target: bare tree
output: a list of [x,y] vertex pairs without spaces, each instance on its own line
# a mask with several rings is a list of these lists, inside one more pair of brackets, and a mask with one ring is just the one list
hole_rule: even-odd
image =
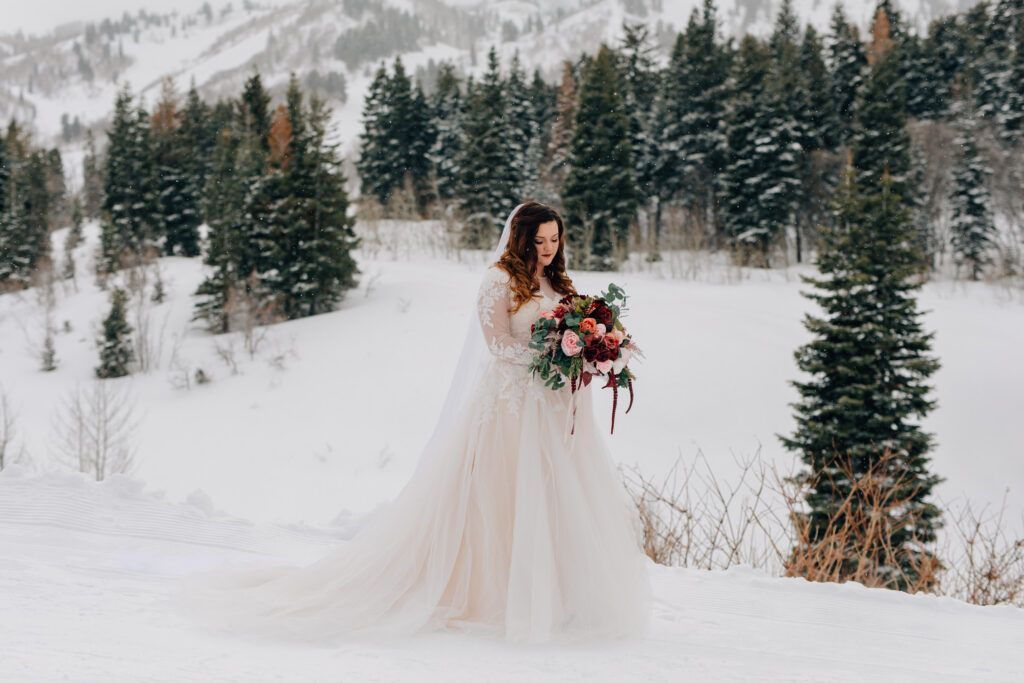
[[133,440],[138,425],[133,398],[125,385],[108,380],[93,380],[86,391],[79,384],[64,400],[53,421],[55,446],[60,460],[82,472],[92,474],[98,482],[115,473],[128,473],[134,468],[136,455]]
[[9,402],[8,397],[4,389],[0,385],[0,471],[7,465],[23,463],[26,459],[23,446],[16,456],[13,447],[14,439],[17,433],[15,422],[16,416]]

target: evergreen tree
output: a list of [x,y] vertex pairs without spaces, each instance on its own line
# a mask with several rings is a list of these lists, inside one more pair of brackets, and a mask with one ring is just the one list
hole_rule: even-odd
[[186,141],[181,134],[181,115],[177,106],[177,97],[172,79],[168,76],[162,83],[161,97],[150,120],[153,142],[154,159],[158,169],[156,190],[158,198],[161,222],[160,231],[163,235],[163,253],[167,255],[181,254],[188,257],[196,256],[200,254],[198,228],[201,221],[199,206],[200,190],[199,179],[195,175],[194,164],[189,164],[190,157],[197,151],[187,146],[190,141]]
[[[946,115],[948,86],[943,81],[936,43],[932,33],[927,37],[922,39],[915,35],[910,35],[904,40],[902,61],[906,65],[905,70],[906,109],[909,116],[921,119],[937,119]],[[937,25],[933,21],[932,28]]]
[[397,147],[397,142],[392,143],[391,130],[394,115],[390,98],[390,80],[383,62],[376,72],[364,102],[362,114],[363,129],[360,135],[360,153],[356,165],[361,179],[361,195],[366,196],[374,195],[379,203],[386,207],[395,188],[401,187],[402,169],[395,159],[393,148]]
[[12,118],[0,148],[0,235],[0,290],[25,288],[32,284],[34,273],[50,261],[50,241],[52,196],[48,184],[51,169],[48,154],[44,151],[31,148],[28,137]]
[[[851,516],[862,520],[871,506],[856,484],[860,477],[875,468],[886,453],[891,453],[892,499],[908,502],[882,514],[871,544],[858,536],[869,532],[858,528],[843,552],[842,576],[850,576],[865,562],[886,587],[904,589],[916,583],[924,565],[935,558],[923,545],[935,541],[935,530],[941,526],[940,510],[926,499],[941,478],[926,471],[932,437],[908,420],[914,415],[924,417],[935,405],[926,398],[928,378],[940,365],[927,355],[933,333],[924,334],[912,292],[921,286],[912,281],[922,259],[909,244],[909,215],[885,171],[867,193],[856,183],[853,169],[847,168],[838,194],[834,227],[823,226],[823,242],[816,261],[821,277],[800,276],[819,291],[805,295],[823,308],[825,317],[806,315],[803,322],[814,339],[794,352],[799,369],[813,377],[807,382],[792,381],[802,399],[794,404],[798,426],[791,438],[778,435],[786,449],[797,451],[808,469],[796,476],[797,481],[810,482],[807,497],[810,513],[802,514],[812,545],[822,539],[830,525],[842,527],[846,518],[839,512],[844,499],[851,498]],[[896,549],[896,565],[888,564],[884,551],[886,544]],[[843,473],[848,469],[854,474],[853,482]]]
[[1014,32],[1013,51],[1009,61],[1009,77],[1006,84],[1007,90],[1004,110],[1000,118],[1003,138],[1013,145],[1019,144],[1024,137],[1024,16],[1020,16],[1017,20]]
[[459,157],[461,210],[465,217],[461,245],[476,248],[490,248],[496,242],[508,213],[523,200],[517,192],[522,185],[522,179],[516,176],[513,149],[510,143],[512,135],[511,124],[506,115],[508,102],[495,48],[492,46],[488,54],[488,68],[482,80],[472,88],[468,95],[469,104],[466,117],[464,146]]
[[547,166],[545,173],[546,182],[556,188],[562,188],[568,169],[569,150],[575,124],[576,106],[576,77],[573,64],[566,59],[563,63],[562,79],[558,89],[554,120],[552,124],[550,139],[546,152]]
[[347,289],[355,286],[354,275],[359,272],[349,252],[358,243],[351,228],[355,221],[347,215],[348,202],[335,145],[330,145],[325,141],[330,113],[321,100],[314,99],[308,112],[303,105],[303,96],[296,76],[292,74],[286,96],[287,105],[279,109],[272,124],[270,173],[265,177],[272,187],[269,192],[280,192],[269,205],[266,221],[272,233],[274,247],[267,257],[267,267],[260,274],[261,280],[275,299],[279,311],[288,319],[328,312]]
[[506,81],[507,103],[508,108],[506,114],[510,124],[510,132],[509,143],[511,147],[513,168],[512,173],[520,182],[513,190],[516,195],[522,197],[531,197],[537,195],[540,157],[540,125],[536,118],[528,86],[516,51],[511,63],[508,77]]
[[953,173],[951,230],[953,251],[958,265],[967,267],[971,280],[977,280],[990,260],[987,253],[995,233],[987,178],[992,175],[981,154],[977,144],[978,126],[974,109],[968,102],[956,123],[958,132],[956,140],[958,151],[957,162]]
[[237,123],[241,136],[246,139],[250,139],[256,143],[264,153],[269,153],[269,142],[268,138],[271,126],[270,97],[263,86],[260,74],[254,70],[253,74],[246,82],[236,111]]
[[451,200],[456,196],[459,171],[457,164],[457,159],[462,146],[462,131],[465,115],[465,104],[453,63],[443,62],[440,67],[435,91],[431,105],[433,116],[431,124],[436,133],[435,139],[427,156],[432,163],[434,175],[436,179],[439,197],[444,200]]
[[203,262],[212,269],[194,293],[197,298],[193,320],[206,320],[213,332],[229,332],[230,321],[227,309],[234,290],[247,273],[242,270],[244,261],[243,255],[244,221],[248,180],[237,168],[240,152],[239,136],[229,127],[220,131],[212,157],[212,165],[204,196],[204,212],[208,226],[208,242]]
[[657,181],[657,160],[659,153],[657,124],[655,117],[655,102],[659,82],[653,57],[654,49],[647,26],[642,23],[633,24],[623,23],[624,37],[620,49],[626,85],[625,102],[630,124],[630,139],[640,206],[644,207],[648,217],[649,247],[648,260],[655,261],[660,259],[658,240],[659,224],[658,215],[659,189]]
[[656,163],[656,178],[663,188],[665,198],[677,197],[695,210],[708,233],[713,235],[718,222],[717,179],[725,163],[726,147],[724,123],[724,108],[726,100],[726,82],[729,72],[729,57],[717,40],[717,21],[713,0],[705,0],[702,14],[693,9],[685,32],[678,35],[664,79],[664,90],[656,120],[660,135],[658,142],[661,152]]
[[126,319],[126,292],[119,287],[115,287],[111,294],[111,309],[103,324],[103,336],[100,342],[100,365],[95,368],[95,373],[98,378],[113,378],[125,376],[130,373],[129,365],[134,359],[130,338],[132,330]]
[[101,207],[103,203],[103,180],[91,130],[86,130],[86,150],[83,160],[83,167],[82,208],[84,217],[91,219],[99,217]]
[[729,114],[727,131],[728,161],[723,177],[726,233],[740,263],[769,267],[770,253],[785,227],[793,224],[794,200],[800,193],[798,157],[802,150],[794,132],[793,121],[771,80],[771,51],[752,37],[746,35],[741,44],[733,76],[736,95]]
[[871,68],[862,88],[858,92],[855,127],[851,145],[853,167],[857,170],[858,180],[869,193],[875,191],[885,172],[890,176],[893,192],[902,197],[908,197],[907,178],[909,167],[909,136],[906,129],[905,97],[904,82],[899,75],[899,52],[892,45],[888,32],[888,21],[884,11],[878,11],[873,29],[872,58]]
[[637,193],[629,135],[629,121],[621,94],[626,88],[613,51],[603,43],[596,56],[583,67],[574,134],[571,143],[569,171],[562,193],[567,225],[577,226],[576,230],[569,231],[568,238],[579,258],[579,267],[600,270],[617,269],[620,263],[628,254],[629,229],[636,213]]
[[840,125],[840,137],[842,142],[847,142],[852,131],[855,112],[856,95],[862,82],[867,65],[866,55],[857,27],[848,21],[840,3],[836,3],[831,20],[831,32],[829,37],[828,64],[830,79]]
[[840,127],[836,104],[827,69],[824,61],[822,47],[816,31],[812,26],[808,25],[805,30],[800,48],[798,67],[804,79],[804,89],[807,99],[805,123],[807,125],[810,145],[808,149],[817,149],[832,150],[838,147],[840,139]]
[[112,273],[121,267],[125,254],[143,255],[150,249],[157,235],[160,218],[152,149],[147,114],[142,108],[136,110],[127,83],[117,95],[113,120],[108,130],[108,142],[105,165],[101,229],[101,259],[97,265],[101,273]]

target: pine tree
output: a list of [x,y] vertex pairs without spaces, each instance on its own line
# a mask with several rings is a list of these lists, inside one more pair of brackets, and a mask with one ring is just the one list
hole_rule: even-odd
[[718,25],[713,1],[705,0],[702,15],[695,8],[690,16],[685,32],[678,35],[664,79],[664,89],[656,119],[660,134],[658,143],[661,153],[656,162],[656,181],[662,186],[664,199],[676,197],[694,210],[709,234],[715,234],[718,222],[717,179],[725,164],[726,150],[724,111],[729,64],[729,57],[717,40]]
[[[868,544],[856,536],[845,549],[841,576],[851,576],[864,561],[886,586],[905,590],[917,582],[925,565],[934,561],[934,555],[923,546],[935,540],[935,532],[941,525],[940,510],[926,499],[941,478],[926,471],[932,437],[908,420],[913,416],[924,417],[933,407],[925,381],[940,366],[937,360],[927,356],[934,333],[923,333],[912,292],[922,286],[912,281],[922,260],[909,243],[909,215],[885,171],[867,193],[855,181],[855,171],[847,167],[837,200],[834,227],[823,226],[823,240],[816,262],[822,277],[800,277],[820,291],[804,294],[823,308],[825,317],[806,315],[803,323],[815,338],[794,353],[799,369],[813,377],[807,382],[791,381],[802,397],[795,403],[797,427],[791,438],[778,435],[786,449],[797,451],[807,468],[794,479],[810,484],[806,499],[811,511],[803,515],[812,545],[822,539],[830,525],[844,526],[840,506],[849,496],[853,518],[868,514],[864,491],[843,474],[848,468],[856,479],[876,467],[887,452],[892,454],[893,501],[907,499],[905,506],[883,513],[874,539],[885,542]],[[887,563],[883,547],[888,544],[897,550],[896,567]]]
[[401,168],[394,160],[392,148],[397,146],[397,142],[393,145],[390,133],[393,117],[392,105],[390,101],[390,80],[383,62],[376,72],[364,102],[362,116],[363,129],[360,135],[360,153],[356,165],[361,179],[361,195],[366,196],[374,195],[380,204],[387,206],[395,189],[401,187]]
[[1024,14],[1017,19],[1014,32],[1013,51],[1009,61],[1009,77],[1006,85],[1007,89],[1005,107],[1000,120],[1003,132],[1002,137],[1012,145],[1018,145],[1024,138]]
[[437,133],[427,157],[432,162],[434,175],[436,179],[439,197],[444,200],[451,200],[456,196],[459,170],[457,164],[457,159],[462,146],[462,129],[464,124],[465,112],[464,100],[453,64],[445,61],[440,67],[435,92],[431,106],[433,116],[431,125]]
[[805,30],[801,44],[798,63],[799,71],[804,76],[807,99],[806,124],[809,129],[810,149],[834,150],[838,147],[840,139],[840,126],[836,103],[824,60],[822,47],[816,30],[809,24]]
[[278,109],[271,128],[271,170],[267,177],[273,191],[281,191],[271,203],[266,220],[273,236],[274,249],[267,255],[268,268],[260,273],[261,280],[274,297],[278,308],[286,318],[297,318],[329,311],[347,289],[355,286],[354,275],[359,272],[349,252],[358,242],[352,230],[354,220],[347,215],[348,202],[335,146],[326,142],[326,126],[331,114],[321,100],[314,99],[308,112],[303,105],[303,96],[296,75],[292,74],[286,96],[287,106]]
[[558,89],[555,110],[550,139],[546,152],[547,164],[545,174],[546,182],[555,188],[559,188],[563,185],[568,169],[569,150],[575,124],[576,100],[576,79],[573,64],[566,59],[563,63],[562,79]]
[[206,320],[213,332],[229,332],[230,321],[227,309],[233,291],[247,273],[242,271],[243,263],[244,218],[248,180],[237,168],[240,152],[239,136],[229,127],[220,131],[212,157],[212,165],[204,196],[204,211],[208,225],[208,242],[203,262],[212,269],[194,293],[197,298],[193,320]]
[[167,255],[181,254],[188,257],[196,256],[200,254],[198,228],[201,221],[199,206],[200,184],[188,159],[197,151],[188,147],[189,142],[181,136],[181,115],[177,105],[177,96],[172,78],[168,77],[163,80],[161,95],[150,121],[153,140],[154,159],[158,169],[156,190],[158,197],[161,224],[159,229],[163,236],[163,253]]
[[770,254],[786,226],[792,225],[796,197],[800,195],[799,156],[802,150],[794,130],[794,123],[772,80],[771,51],[750,36],[746,36],[741,44],[735,67],[734,88],[737,94],[728,117],[727,130],[728,157],[723,179],[723,200],[725,204],[725,228],[732,248],[741,264],[753,264],[763,267],[770,267]]
[[101,229],[101,258],[97,266],[101,273],[112,273],[121,267],[123,257],[127,254],[142,255],[150,249],[156,237],[160,221],[155,172],[147,113],[142,109],[135,110],[129,87],[127,83],[118,93],[112,122],[108,130],[108,142],[105,165]]
[[517,51],[513,56],[506,84],[508,108],[506,114],[510,124],[509,144],[511,148],[513,168],[512,172],[519,184],[512,190],[516,195],[522,197],[532,197],[537,195],[540,157],[540,125],[536,118],[529,90]]
[[628,254],[629,229],[636,213],[637,193],[629,135],[629,121],[621,94],[626,88],[614,52],[603,43],[596,56],[583,67],[574,134],[572,140],[568,175],[562,191],[566,224],[577,228],[568,232],[568,240],[579,259],[579,267],[598,270],[615,270]]
[[630,124],[630,139],[640,206],[644,207],[648,218],[648,261],[660,260],[658,237],[660,225],[658,211],[660,194],[657,180],[658,132],[655,114],[655,102],[658,91],[659,81],[653,57],[654,49],[647,26],[643,23],[631,24],[623,22],[624,38],[620,48],[626,85],[625,102]]
[[907,178],[909,167],[909,136],[906,129],[905,96],[904,82],[899,75],[899,51],[892,48],[888,19],[883,11],[879,11],[874,22],[870,70],[862,88],[858,92],[855,127],[851,145],[853,165],[858,175],[858,182],[862,184],[867,192],[873,192],[884,174],[889,173],[894,193],[902,197],[908,197]]
[[981,154],[977,144],[978,126],[974,107],[968,102],[956,122],[958,134],[955,142],[958,147],[957,161],[953,174],[953,184],[951,197],[952,213],[951,229],[953,250],[958,265],[967,267],[971,280],[977,280],[990,260],[987,253],[995,233],[987,178],[992,175]]
[[831,26],[828,66],[834,99],[840,124],[840,137],[842,142],[847,142],[852,131],[855,112],[856,95],[862,82],[867,66],[865,51],[856,26],[849,23],[840,3],[836,3],[831,20]]
[[34,273],[50,260],[50,242],[49,233],[52,227],[52,194],[48,187],[50,164],[47,152],[31,148],[28,136],[12,118],[0,150],[0,261],[0,289],[21,289],[31,285]]
[[82,189],[83,203],[83,216],[90,219],[99,217],[101,207],[103,203],[103,180],[98,160],[93,136],[91,130],[86,130],[86,152],[83,158],[83,185]]
[[111,294],[111,309],[103,324],[103,336],[100,342],[100,365],[95,368],[95,373],[98,378],[113,378],[120,377],[130,374],[129,365],[134,359],[130,338],[132,330],[125,317],[126,297],[125,291],[119,287],[115,287]]
[[523,200],[517,193],[523,182],[515,173],[514,157],[510,141],[513,134],[511,124],[506,115],[508,100],[500,70],[496,49],[492,46],[488,54],[488,68],[482,80],[469,91],[465,130],[465,141],[458,163],[460,171],[460,209],[465,218],[461,240],[463,246],[475,248],[490,248],[496,243],[508,212]]

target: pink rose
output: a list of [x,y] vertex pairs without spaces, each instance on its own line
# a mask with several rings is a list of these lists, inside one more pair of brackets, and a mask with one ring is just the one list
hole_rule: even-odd
[[564,333],[561,342],[561,350],[568,356],[573,356],[579,353],[582,350],[580,338],[575,332],[569,330]]
[[545,318],[550,320],[555,318],[553,311],[545,311],[541,313],[541,317]]
[[609,360],[605,360],[601,361],[597,361],[595,364],[598,370],[603,373],[608,373],[612,369],[613,365],[613,361]]
[[606,334],[606,326],[602,323],[598,323],[596,326],[596,335],[599,340]]

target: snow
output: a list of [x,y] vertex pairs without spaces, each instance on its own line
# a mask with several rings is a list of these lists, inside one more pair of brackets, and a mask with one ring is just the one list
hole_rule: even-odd
[[597,681],[677,681],[708,682],[835,681],[1016,681],[1020,669],[1024,611],[1008,606],[980,607],[945,598],[866,588],[858,584],[814,584],[801,579],[768,577],[747,566],[716,572],[648,565],[657,598],[651,637],[564,646],[510,646],[494,640],[438,633],[385,643],[342,643],[329,647],[309,647],[211,634],[199,628],[175,607],[174,581],[190,572],[215,566],[254,566],[278,560],[310,562],[340,540],[315,531],[248,524],[189,503],[171,503],[134,480],[116,476],[101,484],[58,472],[34,476],[15,466],[0,473],[0,542],[6,551],[0,579],[0,636],[7,647],[0,663],[0,681],[236,681],[327,680],[424,681],[564,681],[568,678]]
[[[1019,681],[1024,612],[1012,607],[978,607],[947,598],[773,577],[746,566],[718,572],[649,566],[657,597],[655,628],[648,639],[562,648],[523,647],[436,633],[399,643],[307,648],[216,636],[203,632],[174,609],[174,580],[191,572],[219,566],[312,561],[352,534],[367,513],[390,500],[411,475],[444,395],[480,273],[478,259],[446,260],[428,250],[430,224],[396,224],[389,250],[359,250],[360,284],[335,312],[272,326],[252,358],[235,335],[214,337],[190,322],[192,293],[204,275],[199,259],[161,258],[167,300],[151,309],[151,338],[159,353],[154,371],[108,382],[130,390],[139,415],[137,469],[98,484],[58,464],[52,423],[65,395],[92,380],[99,323],[108,311],[107,296],[94,285],[88,260],[98,238],[98,225],[88,222],[78,256],[78,290],[58,291],[56,335],[57,371],[37,370],[42,314],[32,292],[0,295],[0,385],[16,415],[16,426],[30,461],[0,471],[0,642],[6,643],[0,671],[2,681],[419,680],[564,680],[568,676],[597,681]],[[647,356],[637,366],[636,401],[628,417],[619,408],[614,435],[605,435],[617,462],[657,478],[681,455],[688,461],[702,453],[723,480],[736,473],[735,458],[755,454],[786,469],[795,461],[774,435],[793,432],[794,349],[809,338],[800,318],[814,309],[797,274],[814,274],[808,265],[773,271],[730,268],[710,259],[681,280],[636,264],[616,274],[572,271],[578,290],[597,293],[614,281],[630,295],[627,325]],[[991,284],[941,281],[927,284],[918,299],[943,367],[931,378],[938,407],[923,423],[938,439],[931,468],[948,479],[935,490],[942,497],[998,505],[1007,486],[1010,522],[1024,516],[1024,470],[1019,422],[1024,366],[1018,358],[1024,318],[1020,294]],[[595,403],[601,429],[609,428],[611,395]],[[180,386],[200,368],[212,382]],[[236,372],[219,356],[233,354]]]

